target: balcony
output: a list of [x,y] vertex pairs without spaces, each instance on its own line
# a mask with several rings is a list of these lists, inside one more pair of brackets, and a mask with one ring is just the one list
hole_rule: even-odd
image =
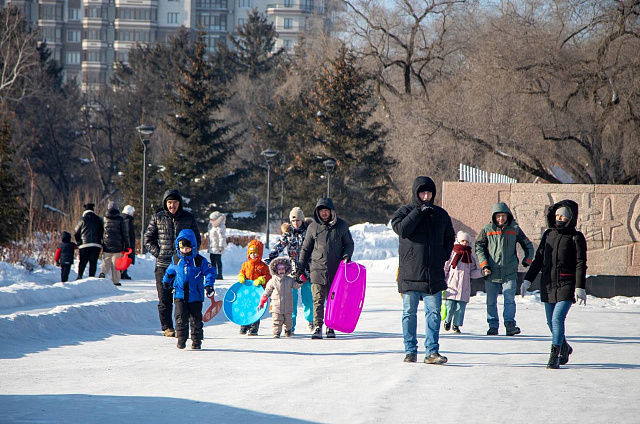
[[326,12],[326,7],[322,6],[315,6],[311,4],[291,2],[291,3],[286,2],[281,4],[268,4],[266,10],[267,14],[285,13],[306,14],[322,14]]

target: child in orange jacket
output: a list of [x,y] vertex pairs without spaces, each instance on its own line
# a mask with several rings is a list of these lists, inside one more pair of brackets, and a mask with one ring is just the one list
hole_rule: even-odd
[[[271,277],[269,268],[262,260],[263,251],[264,245],[258,240],[251,240],[248,246],[247,253],[248,260],[244,262],[238,275],[238,282],[243,283],[247,280],[252,280],[255,286],[261,285],[264,287]],[[240,334],[247,334],[250,336],[254,336],[258,335],[260,320],[259,320],[252,324],[245,326],[241,326],[240,330]]]

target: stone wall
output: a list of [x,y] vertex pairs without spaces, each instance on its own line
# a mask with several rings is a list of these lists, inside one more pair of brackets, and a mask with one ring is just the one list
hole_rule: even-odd
[[585,235],[588,246],[588,275],[640,276],[640,186],[551,184],[500,184],[449,182],[444,182],[442,189],[442,204],[452,218],[455,231],[463,230],[468,232],[475,238],[484,224],[490,222],[493,203],[504,201],[510,208],[516,220],[533,243],[536,249],[546,226],[546,210],[552,204],[564,199],[571,199],[579,204],[578,228]]

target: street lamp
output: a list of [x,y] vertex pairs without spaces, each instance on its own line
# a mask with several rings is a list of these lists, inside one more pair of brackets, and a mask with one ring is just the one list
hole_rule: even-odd
[[327,173],[327,198],[330,198],[330,182],[331,176],[333,173],[337,164],[337,163],[334,159],[330,158],[325,160],[324,159],[323,163],[325,166]]
[[267,162],[267,189],[266,212],[266,239],[265,246],[268,250],[269,246],[269,217],[270,195],[270,171],[271,165],[273,158],[277,155],[278,151],[271,149],[267,149],[261,153],[265,158]]
[[[155,130],[155,126],[143,124],[137,127],[136,128],[143,146],[143,171],[142,194],[142,204],[141,247],[141,254],[145,254],[144,238],[145,228],[146,196],[146,186],[147,164],[147,148],[150,142],[150,138]],[[136,249],[134,245],[132,249]]]
[[281,188],[280,215],[280,219],[281,225],[284,221],[283,222],[284,194],[284,188],[285,172],[286,156],[282,154],[281,167],[282,167],[281,172]]

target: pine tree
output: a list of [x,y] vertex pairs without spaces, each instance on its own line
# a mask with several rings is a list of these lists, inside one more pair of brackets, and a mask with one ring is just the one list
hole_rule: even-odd
[[21,197],[23,188],[21,186],[16,175],[11,167],[12,161],[12,153],[10,147],[12,135],[8,120],[4,117],[0,131],[0,196],[3,200],[3,205],[0,209],[0,243],[5,243],[12,240],[16,240],[20,230],[24,228],[27,211],[24,207],[20,206],[22,203]]
[[232,172],[227,164],[234,152],[237,135],[232,133],[232,127],[215,117],[229,97],[222,84],[223,79],[217,71],[205,58],[206,46],[200,33],[194,45],[194,52],[185,65],[177,64],[177,78],[173,85],[176,89],[168,97],[176,113],[166,124],[180,141],[172,158],[166,165],[165,179],[169,187],[177,186],[189,203],[185,206],[191,208],[201,217],[206,214],[212,203],[221,203],[229,198],[240,175]]
[[385,131],[379,122],[369,122],[375,107],[372,103],[372,91],[366,75],[357,65],[355,57],[344,45],[339,51],[335,59],[327,62],[316,76],[311,94],[305,99],[307,119],[314,121],[314,135],[322,153],[335,159],[337,164],[331,183],[331,196],[343,215],[354,220],[368,219],[378,221],[386,221],[393,207],[389,199],[392,183],[389,171],[394,163],[385,153]]

